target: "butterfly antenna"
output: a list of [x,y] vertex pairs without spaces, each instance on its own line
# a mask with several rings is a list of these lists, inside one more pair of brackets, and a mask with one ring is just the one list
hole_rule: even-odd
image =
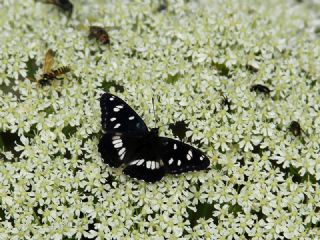
[[154,97],[152,97],[152,104],[154,116],[155,124],[155,129],[157,126],[157,121],[158,123],[155,111]]

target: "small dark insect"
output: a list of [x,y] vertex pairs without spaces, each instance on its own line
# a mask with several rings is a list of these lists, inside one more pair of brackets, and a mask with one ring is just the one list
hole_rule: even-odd
[[228,108],[227,110],[228,112],[231,111],[231,105],[232,103],[230,99],[222,93],[221,94],[222,98],[221,103],[222,105],[227,107]]
[[108,33],[102,27],[96,26],[90,26],[89,33],[90,31],[89,38],[90,39],[94,38],[103,44],[105,44],[109,45],[110,43],[110,39]]
[[52,70],[52,67],[54,63],[54,56],[55,56],[54,52],[50,49],[46,52],[45,59],[43,69],[43,73],[42,78],[37,82],[42,86],[49,85],[51,80],[56,79],[57,77],[62,75],[70,71],[70,67],[66,66],[63,66],[59,68]]
[[246,64],[246,68],[251,72],[253,73],[257,73],[259,70],[259,68],[251,64]]
[[251,86],[250,89],[251,93],[253,91],[263,93],[267,95],[269,95],[271,91],[269,88],[263,85],[259,84],[255,84]]
[[46,0],[45,3],[56,5],[58,7],[62,10],[69,13],[71,16],[73,9],[73,4],[68,0]]
[[168,8],[168,4],[167,0],[165,0],[161,1],[161,2],[157,9],[157,12],[161,12],[167,9]]
[[303,130],[302,130],[300,125],[299,122],[295,121],[292,121],[290,124],[289,129],[295,137],[296,136],[301,136],[301,134]]
[[112,167],[117,167],[124,166],[123,172],[131,177],[149,182],[155,182],[161,180],[165,174],[178,174],[191,171],[195,171],[207,169],[210,164],[209,158],[200,150],[192,146],[177,140],[159,136],[157,128],[148,129],[145,123],[139,115],[124,101],[118,97],[109,93],[104,93],[100,100],[102,122],[102,128],[105,132],[99,142],[98,149],[105,163]]

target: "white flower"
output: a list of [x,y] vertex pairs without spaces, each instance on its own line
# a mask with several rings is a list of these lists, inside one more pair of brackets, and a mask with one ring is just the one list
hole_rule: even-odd
[[[239,12],[239,5],[236,1],[221,5],[221,1],[170,1],[165,10],[158,12],[160,2],[138,1],[109,1],[103,4],[91,1],[74,6],[74,13],[69,17],[56,6],[29,0],[17,2],[1,1],[0,26],[0,156],[2,163],[0,170],[0,206],[1,210],[0,239],[34,239],[79,239],[83,238],[116,239],[314,239],[319,236],[317,207],[320,200],[318,183],[320,178],[319,146],[320,142],[319,117],[319,45],[316,30],[318,8],[312,2],[309,8],[302,4],[275,4],[271,1],[243,3]],[[102,134],[99,98],[104,91],[112,92],[126,99],[150,127],[160,127],[161,136],[173,137],[168,124],[180,121],[187,122],[186,142],[203,151],[210,159],[210,169],[177,175],[168,174],[159,182],[151,184],[131,179],[122,173],[122,168],[111,168],[102,161],[97,145]],[[42,87],[36,84],[43,74],[44,54],[49,48],[56,52],[53,69],[66,65],[71,66],[71,72],[51,81],[48,86]],[[103,47],[98,41],[88,39],[88,28],[91,24],[107,28],[111,44]],[[298,121],[303,129],[302,136],[294,136],[288,128],[292,120]],[[252,84],[262,84],[271,89],[270,95],[249,91]],[[222,104],[221,93],[230,99],[230,108]],[[155,120],[152,107],[151,98],[158,99],[155,103]]]

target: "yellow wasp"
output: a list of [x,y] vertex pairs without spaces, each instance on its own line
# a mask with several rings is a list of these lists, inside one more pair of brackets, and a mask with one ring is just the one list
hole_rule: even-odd
[[49,85],[51,80],[55,79],[60,76],[70,71],[71,70],[69,66],[63,66],[52,70],[52,67],[54,63],[54,59],[55,53],[50,49],[46,52],[45,57],[45,59],[43,69],[43,74],[40,80],[38,80],[38,83],[42,86]]

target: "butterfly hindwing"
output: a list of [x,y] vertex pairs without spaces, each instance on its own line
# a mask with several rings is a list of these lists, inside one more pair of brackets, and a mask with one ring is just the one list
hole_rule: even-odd
[[165,174],[165,166],[163,162],[159,157],[159,143],[160,145],[159,138],[157,132],[151,131],[146,134],[142,136],[140,140],[134,141],[138,144],[136,149],[130,157],[128,163],[124,169],[123,172],[131,177],[148,182],[154,182],[160,180]]
[[166,166],[166,173],[178,174],[184,172],[201,170],[205,169],[209,166],[210,162],[207,156],[204,155],[200,150],[193,147],[183,142],[168,138],[163,137],[159,137],[160,149],[159,153],[160,157],[163,161]]
[[109,132],[113,132],[126,133],[136,135],[143,135],[148,131],[147,127],[144,122],[141,118],[128,104],[118,97],[113,95],[109,93],[104,93],[101,97],[100,102],[102,117],[102,126],[104,131]]
[[148,182],[155,182],[161,180],[162,178],[165,174],[165,167],[163,163],[160,159],[147,159],[141,158],[130,162],[124,169],[123,172],[133,178],[134,178]]

